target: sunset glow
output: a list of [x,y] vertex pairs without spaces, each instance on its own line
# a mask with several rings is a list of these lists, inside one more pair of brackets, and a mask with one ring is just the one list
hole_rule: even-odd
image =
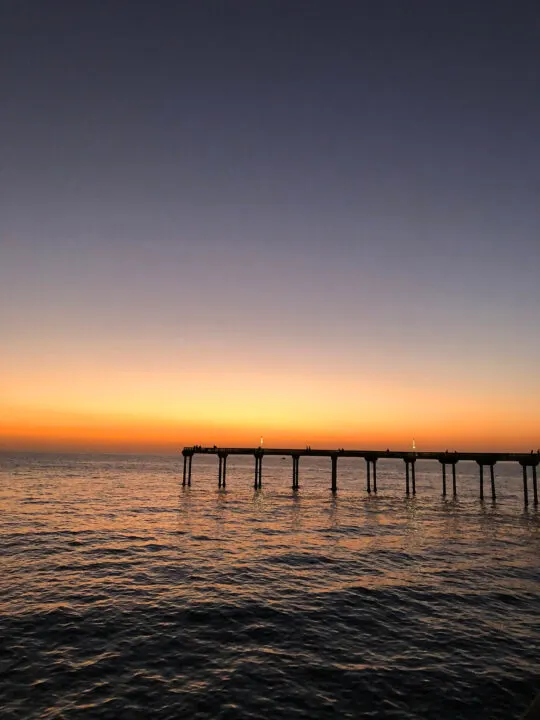
[[297,445],[365,447],[409,447],[413,436],[424,450],[446,447],[524,450],[535,443],[533,429],[540,421],[537,406],[525,396],[518,407],[511,389],[505,389],[495,399],[488,389],[470,384],[463,393],[463,384],[449,382],[446,388],[438,389],[427,384],[390,381],[384,376],[373,375],[363,381],[352,374],[335,375],[314,368],[253,372],[248,367],[229,370],[218,368],[198,370],[192,366],[181,373],[103,368],[102,373],[81,369],[68,374],[48,369],[10,373],[2,390],[3,403],[0,427],[4,447],[21,448],[139,450],[143,451],[176,450],[183,444],[257,445],[262,432],[268,446]]
[[[13,3],[5,42],[10,61],[0,133],[5,142],[0,211],[0,448],[172,450],[191,442],[257,445],[262,433],[266,445],[410,446],[413,436],[419,447],[527,450],[540,445],[540,291],[538,95],[526,56],[490,58],[448,29],[437,11],[431,20],[443,37],[422,60],[423,32],[405,13],[395,28],[377,15],[377,33],[389,41],[373,43],[359,10],[351,25],[339,10],[333,17],[340,30],[318,43],[327,23],[291,10],[291,34],[245,7],[238,27],[233,17],[214,22],[197,2],[193,8],[159,13],[159,43],[152,34],[155,20],[151,8],[139,7],[140,19],[126,30],[122,13],[111,10],[107,21],[88,9],[88,24],[69,15],[57,23],[54,13],[35,7],[35,18]],[[354,56],[341,56],[341,33]]]

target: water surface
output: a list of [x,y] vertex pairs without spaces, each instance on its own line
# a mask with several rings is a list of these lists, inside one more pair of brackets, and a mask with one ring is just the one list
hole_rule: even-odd
[[264,458],[262,491],[253,490],[253,459],[228,458],[227,490],[217,489],[217,459],[195,457],[192,488],[181,488],[181,457],[26,454],[0,455],[0,641],[0,691],[3,718],[291,718],[517,718],[537,691],[540,662],[540,522],[535,508],[523,509],[519,466],[497,465],[497,503],[479,501],[477,467],[465,463],[458,465],[458,499],[441,498],[440,466],[427,462],[418,464],[416,497],[405,498],[403,463],[379,461],[377,496],[365,493],[365,468],[360,460],[340,459],[338,496],[330,494],[330,463],[328,459],[301,458],[299,493],[291,491],[291,459]]

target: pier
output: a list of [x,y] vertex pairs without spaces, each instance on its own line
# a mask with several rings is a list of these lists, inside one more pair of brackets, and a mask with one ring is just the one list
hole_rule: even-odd
[[254,457],[254,489],[262,489],[262,475],[263,457],[268,456],[292,457],[292,490],[299,490],[299,466],[301,457],[328,457],[331,462],[331,491],[336,494],[338,487],[338,458],[359,458],[366,462],[366,492],[377,493],[377,462],[382,459],[401,459],[405,465],[405,495],[416,495],[416,461],[433,460],[439,461],[441,468],[442,496],[447,497],[447,470],[450,469],[452,482],[452,496],[457,497],[457,479],[456,466],[461,461],[471,461],[477,463],[479,471],[479,498],[484,501],[485,489],[484,483],[485,471],[489,471],[490,491],[492,500],[496,501],[495,464],[502,462],[516,462],[522,466],[523,494],[524,504],[529,505],[529,467],[532,481],[533,505],[538,506],[537,468],[540,463],[540,452],[521,453],[435,452],[360,450],[343,450],[272,448],[226,448],[194,446],[184,448],[182,452],[184,460],[182,486],[191,486],[193,456],[197,454],[218,456],[218,488],[226,487],[226,465],[228,455],[250,455]]

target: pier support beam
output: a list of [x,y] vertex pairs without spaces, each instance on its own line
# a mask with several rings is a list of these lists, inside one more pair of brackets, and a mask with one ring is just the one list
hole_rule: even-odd
[[412,481],[412,494],[416,495],[415,464],[416,460],[410,456],[405,456],[406,476],[406,494],[409,495],[411,490],[411,479]]
[[292,489],[294,490],[299,489],[299,455],[292,455],[293,464],[292,477]]
[[332,484],[331,489],[333,493],[337,493],[337,454],[332,454],[331,457],[332,467],[331,474]]
[[484,498],[484,467],[483,463],[479,462],[478,461],[480,476],[480,499],[483,500]]
[[525,506],[528,506],[528,488],[527,469],[527,465],[524,463],[520,463],[522,464],[523,486],[524,502]]
[[495,476],[494,478],[494,463],[490,464],[490,474],[491,490],[492,500],[495,501],[496,499]]
[[255,470],[254,489],[262,489],[262,459],[263,455],[259,452],[255,454]]
[[185,487],[186,485],[191,486],[191,481],[192,461],[193,457],[192,453],[187,452],[183,454],[184,460],[183,473],[183,477],[182,486]]
[[441,460],[442,466],[442,493],[443,497],[446,497],[447,493],[446,482],[446,462],[442,461]]
[[[376,467],[377,457],[366,457],[367,479],[367,492],[370,493],[373,489],[373,493],[377,493],[377,472]],[[370,483],[372,478],[372,484]]]
[[538,498],[537,477],[537,466],[533,464],[532,469],[533,485],[533,489],[534,505],[537,506],[538,504]]
[[410,494],[410,490],[409,469],[409,461],[405,459],[406,477],[406,494],[408,495]]
[[218,456],[219,460],[218,479],[218,487],[221,488],[221,487],[226,488],[226,473],[227,453],[219,453]]
[[452,479],[453,497],[455,498],[457,495],[456,474],[456,462],[452,462]]

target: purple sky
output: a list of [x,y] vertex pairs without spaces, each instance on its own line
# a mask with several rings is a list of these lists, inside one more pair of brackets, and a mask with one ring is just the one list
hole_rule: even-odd
[[350,367],[362,375],[373,371],[444,384],[450,372],[467,382],[514,388],[517,403],[540,388],[540,5],[530,2],[320,2],[316,0],[257,2],[41,2],[5,0],[0,8],[0,287],[3,351],[9,370],[30,355],[37,365],[52,354],[69,369],[70,347],[98,355],[115,344],[128,351],[180,356],[199,347],[233,363],[238,354],[270,368],[282,362],[296,368],[312,361],[338,373]]

